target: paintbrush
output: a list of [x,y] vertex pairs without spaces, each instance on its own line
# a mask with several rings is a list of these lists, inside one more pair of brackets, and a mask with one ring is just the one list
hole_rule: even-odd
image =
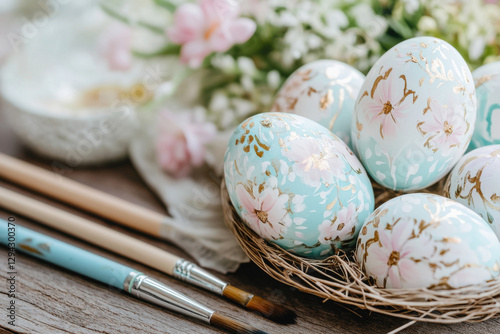
[[8,236],[8,222],[0,219],[0,243],[7,245],[10,249],[14,248],[18,250],[61,267],[125,291],[140,299],[150,302],[170,310],[199,320],[218,328],[233,333],[261,334],[266,333],[214,311],[178,292],[164,284],[138,271],[58,240],[17,225],[15,227],[15,241],[9,241]]
[[288,324],[295,322],[296,314],[288,309],[242,290],[223,281],[189,261],[185,260],[163,250],[129,236],[41,202],[0,187],[0,206],[81,239],[156,269],[181,280],[223,296],[239,304],[256,313],[279,323]]

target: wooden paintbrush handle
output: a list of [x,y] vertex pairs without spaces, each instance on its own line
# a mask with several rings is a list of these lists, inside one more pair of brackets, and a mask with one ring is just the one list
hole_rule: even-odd
[[168,217],[163,215],[100,191],[41,168],[11,157],[7,155],[0,153],[0,177],[4,178],[12,182],[23,186],[102,217],[113,221],[156,237],[161,237],[161,229],[162,221]]
[[0,206],[29,218],[93,244],[156,269],[172,276],[176,262],[180,259],[178,257],[154,246],[80,217],[9,190],[0,187]]

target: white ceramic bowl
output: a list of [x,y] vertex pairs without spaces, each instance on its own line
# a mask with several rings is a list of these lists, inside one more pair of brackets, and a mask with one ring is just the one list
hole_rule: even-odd
[[68,9],[67,13],[62,13],[39,31],[20,52],[15,53],[5,64],[0,73],[0,89],[2,100],[1,112],[5,114],[8,124],[24,143],[34,151],[50,159],[56,160],[70,167],[101,164],[122,159],[127,155],[128,145],[138,121],[135,112],[137,105],[121,98],[109,99],[109,103],[91,106],[75,103],[83,95],[99,87],[119,87],[124,91],[141,81],[144,75],[142,69],[136,67],[126,72],[117,72],[109,71],[106,63],[95,49],[95,42],[99,33],[110,20],[95,7],[85,6]]

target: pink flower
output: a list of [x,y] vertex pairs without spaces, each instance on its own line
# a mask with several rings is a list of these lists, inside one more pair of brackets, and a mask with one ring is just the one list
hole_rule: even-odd
[[393,225],[392,229],[392,233],[387,229],[378,229],[379,235],[379,243],[373,244],[369,249],[369,256],[372,257],[367,263],[367,272],[377,278],[377,285],[388,288],[408,288],[421,287],[424,279],[432,280],[432,273],[430,269],[427,265],[419,265],[420,261],[432,255],[433,249],[431,239],[422,237],[410,239],[413,227],[413,223],[409,220],[400,220]]
[[120,23],[112,24],[107,30],[105,30],[98,40],[98,47],[99,51],[105,58],[108,63],[109,68],[113,70],[122,71],[129,69],[132,65],[131,41],[132,37],[132,30],[130,27]]
[[357,214],[355,206],[353,203],[349,203],[348,207],[344,207],[336,213],[336,217],[332,220],[325,220],[319,225],[318,230],[320,231],[320,235],[318,239],[321,244],[329,244],[336,241],[343,241],[348,239],[353,236],[353,235],[357,221]]
[[282,152],[285,157],[294,162],[293,167],[294,172],[303,179],[304,183],[315,187],[319,186],[321,182],[332,183],[336,181],[336,178],[343,180],[346,178],[344,171],[345,162],[334,153],[333,149],[335,144],[333,139],[324,136],[321,138],[306,137],[289,140],[289,146]]
[[464,141],[464,135],[467,129],[467,124],[461,115],[463,114],[446,105],[442,105],[435,100],[430,101],[430,109],[427,113],[431,113],[431,117],[426,120],[419,128],[424,135],[428,135],[429,141],[429,145],[436,149],[448,149],[455,146],[460,146]]
[[275,240],[280,239],[282,235],[291,224],[291,220],[286,205],[290,197],[285,194],[280,194],[279,190],[275,188],[266,188],[260,192],[258,186],[253,187],[250,194],[241,183],[236,186],[236,193],[238,200],[242,207],[242,216],[252,229],[259,235],[265,239],[269,240],[273,239]]
[[182,177],[186,176],[191,172],[192,168],[203,164],[205,157],[205,144],[214,138],[216,134],[216,127],[211,123],[199,122],[195,122],[192,118],[190,114],[175,114],[168,111],[163,111],[159,117],[159,124],[160,132],[157,138],[156,145],[157,160],[161,167],[166,171],[178,177]]
[[405,85],[403,79],[397,77],[389,73],[388,78],[380,80],[371,100],[367,97],[364,99],[368,99],[365,106],[363,107],[370,116],[369,121],[380,124],[380,135],[383,139],[386,136],[393,136],[396,132],[400,119],[404,117],[404,112],[412,103],[412,95],[407,96],[405,97],[403,88]]
[[181,55],[181,61],[193,68],[200,66],[206,56],[213,52],[224,52],[230,49],[233,45],[246,42],[254,33],[256,29],[255,22],[247,18],[239,18],[239,3],[228,0],[200,0],[198,4],[184,4],[179,7],[175,13],[174,22],[174,26],[167,30],[167,35],[173,43],[182,44]]

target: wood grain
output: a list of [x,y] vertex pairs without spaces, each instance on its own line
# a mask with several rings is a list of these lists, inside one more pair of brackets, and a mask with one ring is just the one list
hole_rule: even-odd
[[[21,254],[17,254],[17,314],[15,327],[8,325],[5,315],[8,301],[6,283],[0,284],[0,332],[11,333],[135,333],[221,333],[215,329],[140,301],[126,294],[44,262]],[[210,293],[188,286],[150,268],[113,254],[9,212],[0,209],[0,218],[16,217],[16,222],[20,224],[142,271],[212,308],[271,333],[387,333],[407,323],[406,320],[370,313],[357,309],[351,309],[332,302],[324,303],[316,297],[301,293],[270,278],[253,264],[245,264],[234,274],[227,275],[222,278],[241,288],[276,302],[284,303],[299,314],[298,324],[287,326],[281,326],[248,312],[237,306]],[[147,188],[129,162],[125,162],[108,167],[65,170],[65,176],[162,213],[166,212],[158,200]],[[89,219],[179,255],[190,258],[180,250],[171,245],[66,206],[0,180],[0,185]],[[447,325],[420,323],[411,326],[403,333],[497,333],[500,326],[500,319],[494,319],[482,323]],[[0,109],[0,151],[51,170],[51,162],[38,157],[23,147],[7,126]],[[6,249],[0,248],[0,278],[4,283],[7,277]]]

